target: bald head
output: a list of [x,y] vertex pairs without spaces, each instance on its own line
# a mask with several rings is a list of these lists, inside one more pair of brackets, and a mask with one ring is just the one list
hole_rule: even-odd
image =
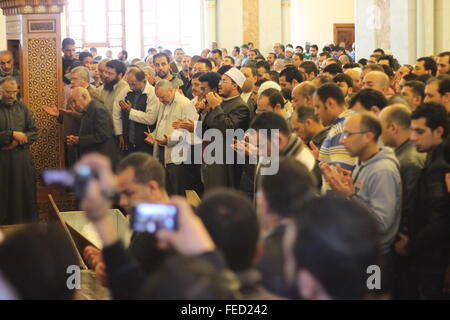
[[11,75],[13,70],[14,62],[13,56],[11,52],[9,51],[0,51],[0,69],[1,73],[5,76]]
[[301,83],[294,88],[292,92],[292,102],[294,109],[298,107],[305,106],[313,106],[313,96],[316,89],[316,86],[310,81],[306,81]]
[[382,125],[383,132],[381,137],[384,144],[390,147],[396,148],[401,145],[409,138],[411,123],[411,119],[412,111],[406,106],[402,104],[394,104],[383,109],[379,115],[380,120]]
[[389,93],[390,83],[389,77],[383,72],[377,71],[373,71],[368,73],[367,74],[364,78],[363,85],[363,89],[373,89],[380,92],[384,95],[386,95]]
[[345,74],[349,75],[353,80],[353,92],[357,92],[361,89],[360,84],[362,70],[361,69],[357,70],[356,68],[352,69],[349,69],[345,71]]
[[72,89],[71,94],[71,100],[73,104],[76,111],[81,112],[88,106],[91,101],[91,97],[87,89],[81,87],[77,87]]

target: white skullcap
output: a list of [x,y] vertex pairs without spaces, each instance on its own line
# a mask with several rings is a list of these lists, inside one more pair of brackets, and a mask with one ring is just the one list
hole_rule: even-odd
[[260,95],[265,91],[269,89],[276,89],[281,92],[281,88],[276,82],[272,81],[265,81],[261,86],[258,91],[257,97],[259,100]]
[[246,76],[239,70],[235,67],[234,67],[224,74],[229,77],[241,88],[243,87],[244,83],[246,80]]

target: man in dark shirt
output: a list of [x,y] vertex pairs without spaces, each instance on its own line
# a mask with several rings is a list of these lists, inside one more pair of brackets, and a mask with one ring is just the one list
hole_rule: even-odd
[[4,79],[0,86],[0,96],[2,97],[0,101],[0,191],[0,225],[19,224],[30,223],[35,222],[37,217],[36,202],[36,187],[35,172],[30,150],[30,146],[37,140],[37,129],[30,110],[22,103],[17,100],[18,86],[14,78],[9,77]]
[[425,166],[421,172],[413,196],[414,204],[407,222],[408,234],[399,233],[399,240],[394,244],[397,254],[410,257],[411,266],[417,286],[418,297],[425,299],[439,299],[443,297],[444,279],[448,263],[450,236],[450,207],[449,198],[445,182],[445,175],[450,171],[450,164],[444,160],[443,142],[448,135],[449,125],[448,115],[445,109],[441,104],[433,103],[425,103],[417,108],[412,115],[412,130],[411,139],[419,152],[427,154]]
[[69,68],[76,59],[75,60],[75,55],[76,49],[75,42],[72,38],[67,38],[63,40],[62,45],[63,56],[62,60],[63,66],[62,70],[63,80],[66,84],[70,84],[70,80],[65,78],[65,74],[67,73]]

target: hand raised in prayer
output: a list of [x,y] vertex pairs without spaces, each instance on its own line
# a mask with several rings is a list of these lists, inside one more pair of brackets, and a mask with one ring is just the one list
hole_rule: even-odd
[[191,207],[184,198],[178,197],[172,197],[171,201],[178,209],[178,231],[172,231],[165,229],[159,230],[156,234],[159,249],[165,249],[174,248],[180,253],[187,256],[195,256],[210,252],[215,250],[215,245],[201,220],[193,211]]
[[118,138],[119,147],[120,149],[125,151],[128,150],[128,147],[126,143],[125,142],[124,136],[123,135],[119,135]]
[[247,139],[243,140],[241,140],[235,139],[233,144],[231,146],[233,150],[239,153],[244,154],[247,156],[257,156],[258,154],[258,147],[250,143]]
[[409,241],[409,237],[404,234],[400,233],[398,233],[398,237],[401,238],[394,244],[394,248],[397,254],[398,254],[401,256],[407,256],[408,254],[406,250],[406,247]]
[[132,111],[131,110],[132,104],[128,101],[127,101],[121,100],[123,101],[119,101],[119,105],[123,111],[128,112]]
[[43,106],[42,109],[46,112],[51,116],[56,117],[58,117],[60,113],[58,108],[56,106],[54,107]]
[[146,134],[146,139],[144,140],[146,143],[154,145],[156,141],[155,140],[152,134],[149,133],[144,131],[145,136]]
[[167,146],[168,141],[168,137],[165,135],[164,134],[164,138],[156,139],[156,142],[161,146]]
[[11,144],[7,146],[2,148],[1,150],[5,151],[9,151],[14,150],[18,145],[19,147],[19,144],[15,139]]
[[19,145],[23,145],[27,143],[28,143],[28,138],[26,134],[22,132],[13,131],[13,139],[19,143]]
[[314,143],[312,140],[309,144],[310,147],[313,155],[317,162],[318,159],[319,161],[320,151]]
[[172,124],[172,126],[175,130],[180,129],[180,126],[183,120],[176,120],[178,121],[174,121]]
[[223,101],[223,100],[217,93],[213,92],[209,92],[206,96],[206,99],[208,103],[208,107],[212,108],[210,109],[214,109],[219,106],[220,106]]
[[200,100],[195,104],[195,107],[197,111],[204,110],[205,110],[206,106],[206,100],[204,99]]
[[331,166],[327,163],[322,163],[321,167],[325,177],[328,182],[333,190],[346,196],[351,196],[355,194],[355,190],[352,179],[352,171],[342,169],[339,163],[336,167],[336,170],[333,170]]
[[195,129],[195,125],[194,121],[190,120],[186,121],[183,121],[180,125],[180,129],[183,129],[189,131],[189,132],[193,133]]
[[79,137],[75,136],[68,136],[66,139],[68,145],[72,146],[80,144],[79,143]]

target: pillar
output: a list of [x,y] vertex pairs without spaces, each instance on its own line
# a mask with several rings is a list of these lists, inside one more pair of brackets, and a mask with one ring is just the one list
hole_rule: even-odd
[[430,56],[434,54],[434,26],[435,28],[434,19],[434,0],[417,0],[417,50],[416,55],[417,57]]
[[38,178],[38,207],[41,215],[46,212],[48,205],[47,194],[50,189],[43,188],[40,179],[41,174],[44,169],[53,169],[62,168],[64,164],[64,153],[62,131],[61,127],[54,118],[48,115],[42,110],[42,106],[61,106],[63,102],[63,92],[61,46],[61,15],[66,0],[46,0],[20,1],[0,0],[0,8],[3,9],[3,14],[7,16],[7,34],[8,40],[17,40],[19,47],[19,58],[21,77],[21,93],[23,101],[31,111],[38,129],[38,141],[32,145],[31,151]]
[[216,30],[217,22],[217,5],[216,0],[204,0],[204,40],[203,47],[210,47],[212,42],[217,42],[217,28]]
[[282,44],[286,44],[291,42],[291,0],[283,0],[281,1],[282,11]]
[[259,0],[243,0],[243,37],[244,43],[253,42],[255,46],[255,48],[259,48],[260,39],[259,34]]

